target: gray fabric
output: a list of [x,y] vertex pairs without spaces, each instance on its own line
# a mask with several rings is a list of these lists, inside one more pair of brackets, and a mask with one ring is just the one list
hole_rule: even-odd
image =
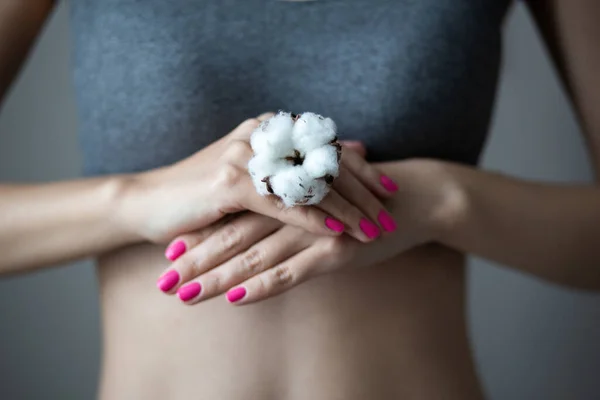
[[485,141],[493,102],[500,59],[500,28],[509,0],[323,0],[308,2],[285,2],[269,0],[72,0],[73,64],[86,175],[138,171],[164,165],[186,157],[224,135],[244,119],[268,110],[313,111],[332,117],[338,123],[341,139],[359,139],[366,143],[371,161],[392,160],[416,156],[441,158],[475,165]]

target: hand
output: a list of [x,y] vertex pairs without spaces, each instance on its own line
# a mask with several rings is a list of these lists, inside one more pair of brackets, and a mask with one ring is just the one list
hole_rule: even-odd
[[117,218],[126,222],[127,226],[143,239],[161,243],[167,241],[180,234],[200,229],[213,223],[226,215],[248,210],[271,217],[319,235],[338,236],[344,231],[361,241],[367,242],[379,236],[381,230],[373,221],[379,221],[385,213],[385,209],[377,197],[389,198],[396,187],[392,182],[364,160],[355,152],[343,148],[340,173],[327,197],[317,206],[283,208],[281,201],[273,196],[263,197],[257,194],[246,168],[252,152],[248,142],[251,133],[259,124],[259,119],[252,119],[244,122],[228,135],[186,159],[173,165],[134,176],[129,179],[122,208]]
[[433,162],[427,161],[405,161],[380,165],[381,170],[398,180],[402,186],[399,193],[390,204],[390,208],[401,224],[401,228],[394,233],[385,233],[381,239],[372,243],[364,244],[348,236],[330,237],[308,234],[303,230],[261,215],[247,213],[227,223],[199,232],[178,237],[172,244],[183,243],[189,250],[174,262],[158,281],[158,288],[170,294],[177,293],[186,304],[193,304],[226,292],[228,300],[237,304],[252,303],[278,294],[310,278],[349,266],[360,267],[374,265],[387,260],[415,246],[434,240],[445,215],[451,215],[447,200],[452,204],[454,196],[451,186]]

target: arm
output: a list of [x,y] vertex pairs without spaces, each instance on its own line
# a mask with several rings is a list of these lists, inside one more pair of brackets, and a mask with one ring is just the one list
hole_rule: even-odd
[[[461,193],[459,197],[464,200],[439,240],[448,245],[519,268],[526,272],[561,283],[583,288],[600,289],[600,187],[572,187],[531,183],[447,164],[444,169]],[[598,73],[600,69],[600,2],[593,0],[562,1],[558,0],[529,0],[527,4],[535,19],[577,112],[593,161],[597,179],[600,175],[600,79]]]
[[[107,250],[134,241],[133,236],[125,230],[113,216],[124,184],[119,177],[93,180],[41,185],[0,185],[0,273],[12,272],[63,262]],[[4,98],[54,5],[54,0],[25,1],[17,0],[0,1],[0,79],[0,102]]]
[[0,104],[31,48],[37,36],[54,5],[54,0],[39,0],[33,1],[11,0],[3,0],[0,4],[0,61]]
[[112,177],[68,182],[37,185],[0,185],[0,269],[0,273],[15,272],[30,268],[46,266],[100,253],[139,240],[138,236],[127,230],[121,218],[117,218],[125,186],[125,180],[121,177]]
[[582,131],[588,144],[597,178],[600,178],[600,114],[599,110],[600,100],[600,49],[599,45],[600,37],[600,26],[597,22],[600,18],[600,3],[594,0],[561,1],[557,0],[528,0],[527,4],[537,24],[564,85],[577,113]]
[[439,176],[444,176],[448,182],[444,196],[446,206],[440,207],[434,237],[443,244],[514,267],[524,272],[558,283],[585,289],[600,290],[600,192],[599,188],[551,185],[528,182],[452,164],[436,164]]

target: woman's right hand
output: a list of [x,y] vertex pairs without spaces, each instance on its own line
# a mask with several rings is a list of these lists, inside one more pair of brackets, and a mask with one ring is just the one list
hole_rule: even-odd
[[[127,228],[143,239],[163,244],[181,234],[194,231],[212,224],[227,215],[248,210],[271,217],[319,235],[338,235],[345,232],[363,242],[371,241],[380,235],[381,231],[376,221],[389,220],[389,215],[378,198],[390,197],[397,188],[394,183],[366,162],[357,152],[344,148],[339,176],[335,181],[331,191],[320,204],[313,206],[301,206],[285,208],[280,200],[274,196],[262,197],[256,192],[246,166],[252,155],[249,140],[251,134],[261,121],[273,114],[265,114],[257,118],[246,120],[230,133],[199,152],[175,164],[125,178],[124,200],[117,217],[126,223]],[[384,228],[389,228],[389,222]]]

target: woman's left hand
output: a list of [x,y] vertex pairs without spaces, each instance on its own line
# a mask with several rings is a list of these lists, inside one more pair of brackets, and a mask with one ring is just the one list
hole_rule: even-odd
[[456,194],[449,181],[444,181],[444,174],[439,162],[427,160],[411,160],[377,165],[380,169],[398,182],[400,189],[389,205],[395,220],[401,223],[399,229],[390,229],[376,242],[362,243],[347,235],[328,237],[311,234],[302,229],[281,223],[277,220],[254,213],[246,213],[220,225],[195,233],[180,236],[171,244],[184,243],[187,251],[177,259],[159,279],[158,287],[169,294],[177,293],[180,299],[187,304],[194,304],[226,292],[228,301],[237,304],[247,304],[268,298],[283,292],[310,278],[349,266],[360,267],[378,264],[420,244],[435,240],[436,232],[449,222],[448,215],[456,215],[454,208]]

